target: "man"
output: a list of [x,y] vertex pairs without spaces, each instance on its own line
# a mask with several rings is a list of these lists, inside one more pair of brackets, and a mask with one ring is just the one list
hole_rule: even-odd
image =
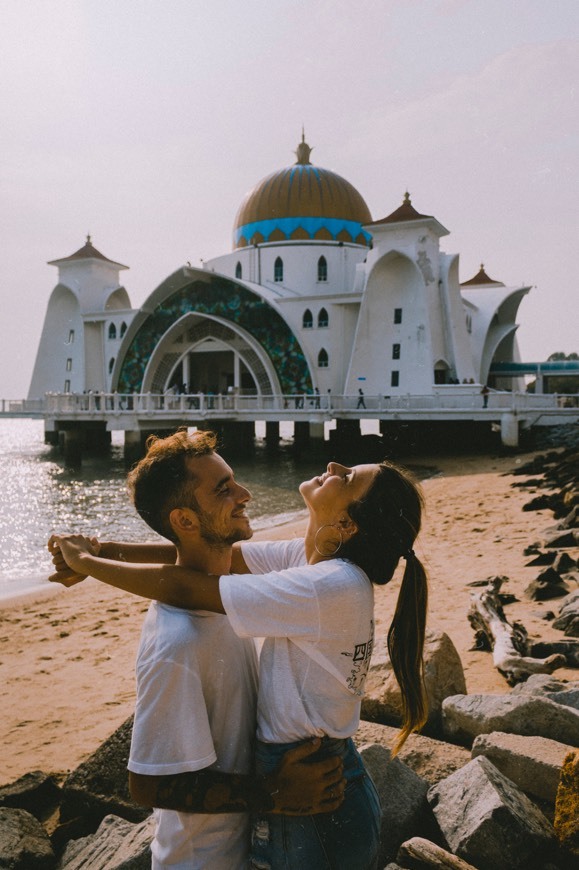
[[[332,811],[340,804],[343,793],[341,763],[336,759],[306,765],[307,756],[317,751],[319,740],[288,752],[274,776],[262,779],[251,775],[257,686],[256,652],[252,639],[240,639],[232,630],[226,615],[187,611],[153,602],[144,623],[137,663],[137,699],[129,764],[129,783],[132,796],[141,804],[156,807],[157,827],[152,846],[154,870],[198,870],[236,870],[245,867],[249,843],[249,811],[303,814]],[[181,431],[163,439],[150,439],[147,454],[128,476],[135,508],[150,527],[173,543],[166,545],[128,545],[111,542],[94,545],[101,558],[176,564],[219,576],[230,571],[233,543],[251,538],[252,533],[245,508],[251,494],[236,482],[230,468],[216,452],[214,435]],[[58,548],[57,535],[48,543],[58,572],[50,578],[71,585],[83,577],[67,570]]]

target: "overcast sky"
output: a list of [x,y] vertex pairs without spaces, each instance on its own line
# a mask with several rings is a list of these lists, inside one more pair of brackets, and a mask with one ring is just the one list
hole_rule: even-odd
[[48,299],[58,274],[46,261],[71,254],[84,244],[87,232],[103,255],[131,267],[121,275],[134,306],[140,305],[162,280],[187,260],[194,264],[230,250],[233,222],[242,197],[262,177],[293,162],[303,123],[314,163],[339,173],[357,187],[377,220],[399,206],[407,189],[418,212],[434,215],[451,233],[440,241],[444,252],[460,254],[460,280],[469,280],[483,261],[488,275],[509,285],[536,284],[519,309],[519,343],[524,360],[542,360],[554,351],[579,351],[579,293],[574,266],[578,251],[579,107],[579,0],[193,0],[0,0],[0,277],[3,337],[0,347],[0,399],[26,396]]

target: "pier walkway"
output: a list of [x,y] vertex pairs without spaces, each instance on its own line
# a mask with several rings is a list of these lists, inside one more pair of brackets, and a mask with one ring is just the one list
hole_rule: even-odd
[[275,395],[213,394],[139,393],[127,394],[99,392],[48,394],[41,400],[0,400],[0,417],[40,417],[44,419],[46,440],[56,444],[63,439],[72,446],[80,436],[106,443],[106,432],[125,431],[125,445],[141,441],[150,432],[175,429],[183,425],[229,432],[229,438],[248,444],[253,438],[255,421],[266,423],[266,437],[274,444],[279,438],[279,425],[283,422],[293,422],[295,438],[303,443],[310,438],[324,439],[324,424],[334,420],[338,430],[359,431],[361,420],[378,420],[382,434],[401,424],[420,424],[430,422],[457,424],[469,422],[499,429],[504,446],[518,446],[520,430],[536,426],[549,426],[579,422],[579,394],[536,394],[490,390],[485,402],[480,385],[439,385],[428,395],[365,395],[303,394]]

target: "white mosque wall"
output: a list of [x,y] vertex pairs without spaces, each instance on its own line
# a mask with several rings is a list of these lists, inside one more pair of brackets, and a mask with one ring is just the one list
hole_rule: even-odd
[[29,399],[42,398],[46,392],[82,392],[85,386],[84,381],[85,372],[84,363],[83,321],[77,296],[69,287],[59,284],[53,290],[48,305],[28,395]]
[[360,386],[368,394],[397,395],[411,393],[422,395],[432,392],[432,346],[430,332],[430,314],[422,275],[412,259],[397,251],[391,251],[372,262],[369,273],[360,310],[353,351],[345,386],[345,393],[355,393]]
[[[482,285],[475,288],[462,288],[462,295],[472,308],[472,331],[471,352],[476,382],[486,383],[490,366],[493,360],[501,361],[496,354],[497,349],[506,336],[511,335],[511,349],[518,351],[514,337],[517,326],[515,321],[520,303],[531,287],[510,288],[500,285]],[[505,344],[501,356],[505,362],[514,359],[509,355]]]
[[[368,252],[367,248],[353,244],[315,241],[289,242],[274,243],[239,249],[229,254],[207,261],[204,267],[233,278],[237,277],[266,287],[281,296],[289,293],[310,296],[349,292],[353,291],[357,264],[364,260]],[[326,259],[326,278],[320,281],[318,265],[321,257]],[[282,262],[282,277],[277,281],[275,264],[278,259]],[[241,267],[241,276],[236,273],[238,262]]]
[[105,365],[105,343],[103,339],[103,322],[85,321],[84,326],[85,380],[84,388],[88,391],[106,391],[108,386]]
[[441,306],[443,313],[445,329],[444,334],[445,342],[447,347],[452,377],[461,383],[473,381],[479,381],[473,365],[469,328],[472,320],[467,319],[467,312],[464,301],[461,295],[459,279],[459,255],[440,253],[440,269],[439,286]]

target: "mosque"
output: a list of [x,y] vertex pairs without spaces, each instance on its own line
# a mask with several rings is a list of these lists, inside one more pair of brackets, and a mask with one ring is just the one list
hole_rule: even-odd
[[337,396],[426,397],[469,388],[478,394],[485,383],[500,389],[524,389],[522,383],[493,376],[493,366],[520,360],[516,339],[518,307],[531,286],[508,287],[488,276],[483,267],[471,280],[459,283],[459,255],[442,252],[439,240],[450,233],[434,216],[418,212],[407,192],[400,206],[384,217],[373,218],[362,195],[344,177],[311,163],[311,150],[302,133],[294,164],[265,176],[245,197],[234,220],[232,251],[203,263],[202,269],[182,264],[153,291],[139,310],[132,307],[120,273],[128,267],[97,251],[89,235],[84,246],[70,255],[49,262],[58,268],[58,282],[50,296],[29,393],[31,399],[51,393],[183,394],[265,396]]

